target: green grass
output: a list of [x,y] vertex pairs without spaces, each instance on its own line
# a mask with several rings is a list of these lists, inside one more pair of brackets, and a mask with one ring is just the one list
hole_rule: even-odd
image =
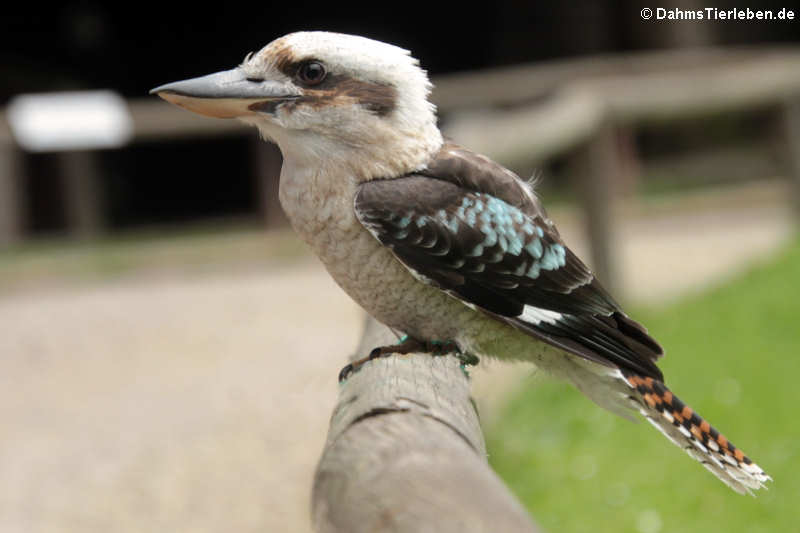
[[544,529],[553,532],[695,532],[800,532],[800,386],[800,242],[796,243],[776,260],[754,270],[730,284],[663,309],[634,311],[633,316],[643,322],[668,351],[660,364],[671,388],[749,455],[774,478],[767,491],[758,491],[756,499],[734,493],[647,423],[632,424],[596,407],[568,385],[545,381],[533,383],[519,391],[496,422],[486,430],[491,463]]

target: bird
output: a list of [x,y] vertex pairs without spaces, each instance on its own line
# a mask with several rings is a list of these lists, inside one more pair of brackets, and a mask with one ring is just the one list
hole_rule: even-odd
[[407,337],[396,346],[382,347],[372,354],[447,348],[470,356],[528,362],[556,377],[571,383],[598,405],[627,418],[638,413],[736,492],[750,494],[772,478],[667,387],[656,362],[665,352],[645,327],[630,317],[564,241],[530,183],[494,161],[443,136],[438,126],[436,108],[430,99],[432,85],[426,72],[407,49],[361,36],[319,31],[300,31],[276,39],[232,69],[156,87],[149,92],[187,110],[218,118],[234,118],[256,127],[265,140],[276,143],[284,157],[279,180],[279,200],[296,233],[309,245],[338,285],[372,317]]

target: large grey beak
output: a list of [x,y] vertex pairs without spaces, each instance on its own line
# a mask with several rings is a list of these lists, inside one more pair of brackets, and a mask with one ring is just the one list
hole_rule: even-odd
[[169,102],[197,113],[218,118],[233,118],[253,114],[259,111],[271,111],[278,102],[294,99],[299,96],[292,86],[278,81],[248,78],[240,68],[216,73],[196,78],[165,84],[151,90],[149,94],[156,94]]

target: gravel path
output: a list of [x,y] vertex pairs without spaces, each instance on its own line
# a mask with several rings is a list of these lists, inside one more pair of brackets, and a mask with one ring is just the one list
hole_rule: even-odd
[[88,532],[163,531],[307,531],[310,483],[337,391],[336,376],[346,354],[355,346],[361,322],[360,312],[314,263],[301,268],[257,275],[164,282],[118,282],[82,289],[19,295],[0,303],[0,448],[0,532],[76,531]]
[[[335,376],[358,337],[361,313],[310,258],[290,268],[155,279],[122,278],[80,287],[20,291],[0,299],[0,531],[27,532],[309,531],[308,508],[311,480],[337,392]],[[635,299],[657,300],[722,279],[755,259],[767,257],[790,235],[786,210],[764,208],[689,217],[632,221],[623,231],[623,269],[629,295]],[[485,419],[496,412],[505,392],[531,373],[518,367],[494,364],[475,372],[475,393]],[[578,250],[585,248],[568,224],[562,231]]]

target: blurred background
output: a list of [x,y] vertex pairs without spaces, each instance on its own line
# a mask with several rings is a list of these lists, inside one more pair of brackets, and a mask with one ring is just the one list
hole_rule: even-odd
[[[479,9],[442,9],[409,3],[369,10],[328,3],[289,8],[268,3],[200,6],[64,2],[53,8],[14,6],[0,20],[0,431],[0,531],[307,531],[310,485],[337,393],[336,375],[359,338],[362,315],[288,229],[277,201],[280,152],[235,122],[200,118],[146,94],[157,85],[229,68],[273,39],[291,31],[317,29],[360,34],[409,48],[431,75],[442,128],[453,139],[539,181],[539,192],[568,242],[665,345],[667,382],[777,479],[770,492],[745,500],[729,491],[654,432],[600,411],[569,388],[539,379],[528,367],[484,363],[473,375],[493,464],[541,524],[549,531],[601,531],[797,531],[795,503],[799,488],[795,379],[799,369],[800,247],[795,233],[800,205],[800,9],[787,3],[703,4],[694,0],[576,2],[498,1]],[[769,10],[776,20],[711,20],[705,8]],[[701,11],[705,20],[669,20]]]

